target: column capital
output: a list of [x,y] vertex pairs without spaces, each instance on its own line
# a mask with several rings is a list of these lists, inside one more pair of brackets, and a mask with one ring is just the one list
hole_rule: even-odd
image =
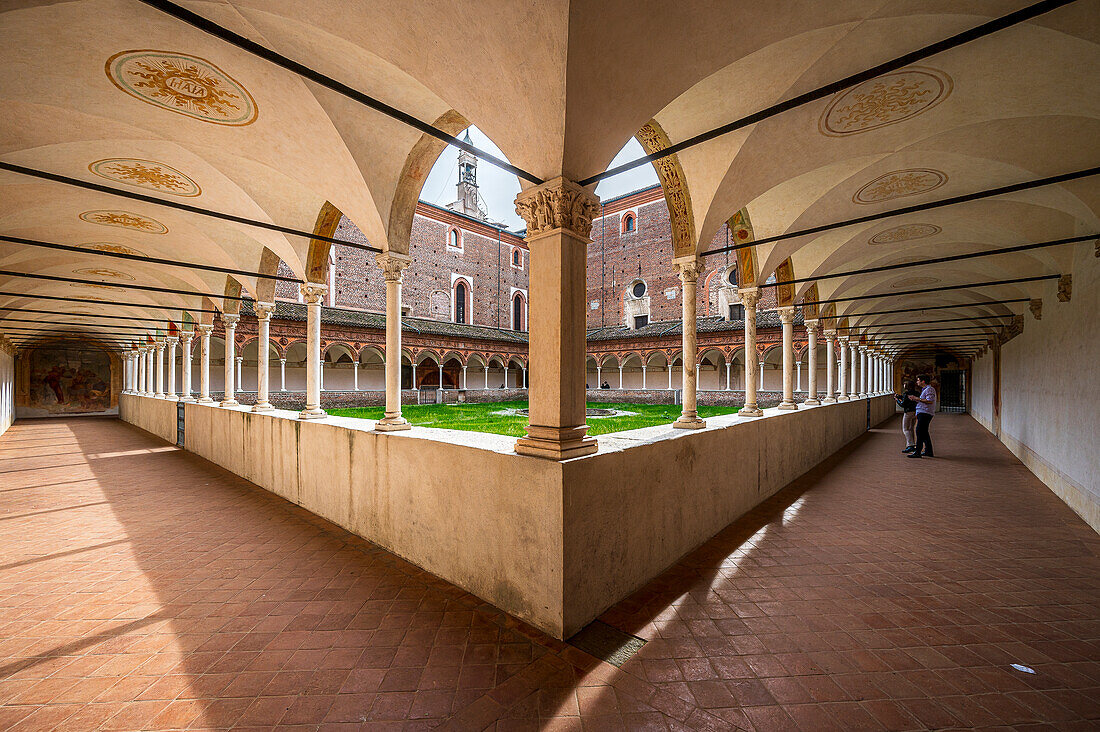
[[581,238],[588,239],[591,233],[592,221],[599,212],[600,204],[599,198],[574,182],[561,177],[559,177],[519,193],[515,200],[515,211],[526,221],[528,238],[559,229],[564,229]]
[[178,337],[171,336],[166,338],[165,339],[165,343],[172,346],[176,345],[179,341]]
[[280,358],[278,359],[281,364],[285,364],[285,363],[287,359],[285,358]]
[[846,348],[849,340],[849,336],[845,335],[838,335],[837,338],[840,343]]
[[206,336],[210,335],[212,332],[214,327],[213,324],[209,325],[199,324],[201,325],[196,325],[196,329],[201,335]]
[[795,308],[792,306],[783,306],[776,309],[782,324],[789,324],[793,323],[795,316]]
[[823,332],[824,337],[828,340],[835,339],[837,336],[837,331],[834,329],[824,329]]
[[699,274],[703,271],[705,265],[701,259],[694,255],[685,257],[681,257],[673,259],[673,264],[678,270],[681,282],[685,284],[697,282]]
[[736,294],[740,300],[741,303],[747,308],[755,308],[760,296],[760,289],[756,287],[750,288],[738,288]]
[[159,336],[154,338],[154,343],[153,347],[157,349],[162,349],[164,346],[166,341],[165,337]]
[[222,313],[221,316],[223,323],[226,327],[235,327],[240,319],[240,315],[236,314]]
[[375,256],[375,260],[378,265],[383,271],[385,281],[390,282],[394,281],[398,282],[402,281],[403,272],[412,262],[412,258],[408,255],[390,251],[380,253]]
[[805,319],[804,322],[805,329],[809,332],[816,333],[820,325],[820,319]]
[[181,330],[179,338],[185,344],[189,343],[194,335],[194,331]]
[[253,305],[254,312],[258,320],[269,320],[275,311],[276,307],[276,303],[256,302]]
[[300,284],[300,291],[307,304],[315,305],[320,304],[322,299],[328,288],[324,284],[308,282]]

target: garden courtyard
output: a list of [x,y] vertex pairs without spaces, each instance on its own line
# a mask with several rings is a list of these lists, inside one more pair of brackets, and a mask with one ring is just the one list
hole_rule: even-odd
[[[528,418],[523,410],[529,408],[526,401],[505,402],[416,405],[402,407],[402,414],[412,425],[446,429],[483,432],[518,437],[524,436]],[[600,435],[672,423],[681,415],[681,405],[590,403],[586,405],[590,413],[587,419],[588,435]],[[327,410],[331,415],[377,420],[383,418],[384,408],[379,406]],[[700,406],[697,413],[702,418],[735,413],[739,408],[730,406]],[[591,410],[606,411],[608,415],[591,414]]]

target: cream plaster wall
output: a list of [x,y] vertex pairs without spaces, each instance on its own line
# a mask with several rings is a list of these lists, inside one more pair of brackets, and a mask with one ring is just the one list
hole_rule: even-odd
[[[1077,247],[1073,269],[1073,293],[1070,303],[1059,303],[1054,284],[1044,288],[1042,321],[1025,316],[1024,332],[1002,346],[1000,434],[996,435],[1031,471],[1100,533],[1100,454],[1097,450],[1097,437],[1100,433],[1100,411],[1091,405],[1100,361],[1100,259],[1094,258],[1092,242]],[[975,363],[973,374],[973,413],[977,420],[996,434],[992,409],[993,355],[989,353]]]
[[0,435],[2,435],[13,422],[15,413],[15,362],[13,355],[7,351],[0,349]]
[[[251,413],[248,409],[186,404],[185,448],[385,548],[559,638],[572,633],[733,520],[864,431],[868,415],[865,401],[782,412],[767,409],[765,417],[749,421],[732,415],[710,420],[706,430],[688,433],[666,426],[602,436],[600,453],[561,463],[515,455],[512,437],[420,428],[401,433],[375,433],[372,421],[330,417],[322,421],[298,421],[294,412]],[[171,442],[175,439],[176,402],[123,394],[122,418]],[[874,424],[894,413],[891,398],[872,399]]]

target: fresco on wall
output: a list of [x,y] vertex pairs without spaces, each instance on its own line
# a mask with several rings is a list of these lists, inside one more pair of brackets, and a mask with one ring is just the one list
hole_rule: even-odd
[[109,357],[105,352],[88,350],[73,350],[61,348],[43,348],[33,350],[30,359],[30,381],[27,407],[45,414],[68,414],[105,412],[111,409],[111,369]]

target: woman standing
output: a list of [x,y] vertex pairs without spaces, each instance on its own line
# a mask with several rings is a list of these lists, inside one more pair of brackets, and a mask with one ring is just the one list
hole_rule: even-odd
[[915,432],[917,403],[913,401],[908,397],[920,397],[913,380],[905,380],[903,387],[903,392],[899,395],[895,395],[895,399],[899,407],[903,409],[902,431],[906,441],[906,446],[902,453],[911,453],[916,447],[916,436]]

